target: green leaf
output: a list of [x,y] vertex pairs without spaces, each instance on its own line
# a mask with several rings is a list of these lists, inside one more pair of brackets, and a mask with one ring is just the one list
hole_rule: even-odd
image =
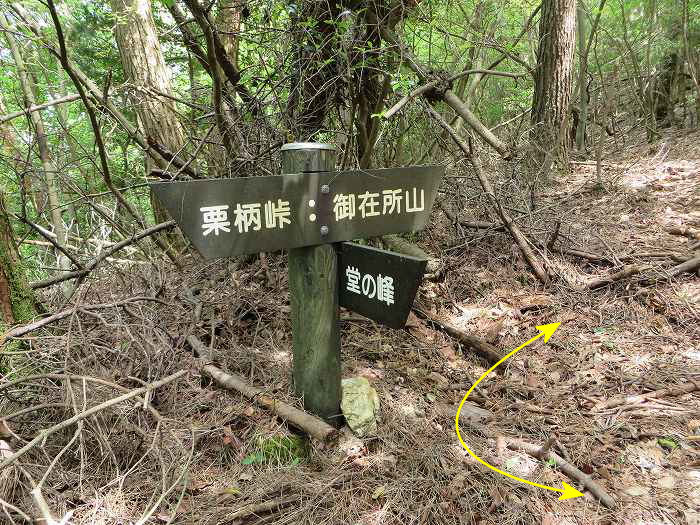
[[668,437],[662,438],[657,439],[658,445],[665,449],[670,451],[674,450],[679,447],[678,443],[675,439]]
[[252,454],[251,454],[242,459],[241,462],[244,465],[249,465],[257,463],[262,463],[264,460],[264,456],[261,452],[257,452]]

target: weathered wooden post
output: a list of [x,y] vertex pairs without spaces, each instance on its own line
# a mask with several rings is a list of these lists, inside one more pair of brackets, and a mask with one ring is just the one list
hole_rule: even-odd
[[[340,409],[341,393],[341,370],[340,351],[337,256],[335,247],[331,244],[318,245],[290,249],[288,270],[293,344],[293,379],[296,392],[303,397],[305,408],[331,424],[338,425],[343,421]],[[282,174],[332,172],[335,167],[335,147],[326,144],[314,143],[289,143],[281,147]],[[330,187],[322,185],[317,202],[311,198],[299,205],[308,211],[308,220],[316,224],[322,237],[329,234],[331,203]]]
[[200,253],[208,259],[289,248],[289,279],[293,340],[293,378],[296,391],[304,398],[305,408],[332,424],[341,424],[340,399],[341,371],[339,329],[339,304],[388,326],[398,328],[404,325],[423,273],[425,261],[343,241],[424,229],[427,223],[444,169],[430,166],[335,172],[335,149],[330,145],[314,143],[293,143],[282,146],[282,175],[228,179],[212,179],[151,184],[153,191]]

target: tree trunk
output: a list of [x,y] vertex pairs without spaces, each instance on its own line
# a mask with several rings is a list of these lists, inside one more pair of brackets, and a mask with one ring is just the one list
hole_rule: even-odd
[[[50,220],[55,234],[57,243],[62,246],[67,245],[67,232],[62,217],[58,183],[56,179],[57,173],[53,162],[50,153],[42,116],[40,111],[32,111],[29,116],[35,134],[47,192]],[[35,96],[36,88],[34,81],[28,71],[22,54],[6,20],[0,20],[0,25],[6,30],[5,37],[14,60],[20,85],[23,95],[23,102],[26,109],[37,104]],[[55,254],[58,267],[64,270],[70,270],[70,261],[57,250]],[[73,287],[69,282],[61,287],[65,297],[69,299],[73,292]]]
[[[238,70],[238,62],[239,34],[241,27],[243,6],[240,1],[222,0],[218,3],[219,10],[215,21],[216,29],[228,59],[233,66]],[[217,125],[212,132],[211,142],[208,146],[208,172],[210,177],[226,177],[243,175],[242,171],[247,163],[233,160],[224,147],[224,138]],[[234,105],[235,97],[231,98],[222,97],[222,109],[224,120],[228,129],[229,136],[235,132],[235,122],[241,119],[238,109]],[[236,140],[231,142],[237,157],[241,157],[239,148],[242,141],[236,136]],[[226,79],[225,71],[217,64],[220,78]],[[230,94],[236,94],[231,89]]]
[[579,71],[578,90],[579,102],[578,123],[575,130],[575,137],[577,149],[582,152],[585,146],[586,126],[587,122],[588,102],[588,91],[586,88],[587,64],[586,41],[586,25],[585,12],[582,5],[577,8],[577,28],[578,42],[579,64]]
[[33,294],[27,284],[12,232],[4,201],[4,194],[0,190],[0,331],[16,322],[29,321],[35,314],[35,302]]
[[576,0],[544,0],[542,4],[537,55],[537,68],[535,76],[535,87],[532,107],[533,141],[536,151],[535,157],[543,169],[546,179],[555,157],[564,156],[569,145],[569,134],[565,132],[572,87],[571,83],[576,30]]
[[[31,178],[28,163],[17,144],[16,137],[16,132],[10,122],[0,123],[0,143],[6,152],[6,158],[11,159],[15,172],[21,181],[22,191],[28,196],[36,210],[40,209],[41,203],[47,200],[44,189],[40,187],[35,187]],[[7,110],[2,99],[2,93],[0,93],[0,113],[6,114]]]
[[[335,44],[335,26],[325,22],[329,20],[338,20],[342,6],[333,2],[298,2],[298,13],[292,16],[291,29],[294,40],[294,51],[295,61],[292,66],[291,82],[287,112],[289,132],[295,140],[300,142],[314,140],[316,133],[322,128],[330,105],[340,84],[339,79],[337,48]],[[308,26],[311,20],[316,21],[313,27]]]
[[[151,2],[147,0],[111,0],[112,9],[117,19],[115,34],[126,79],[132,86],[130,97],[135,107],[139,127],[147,139],[152,139],[174,154],[180,153],[185,143],[184,131],[178,118],[174,102],[167,97],[173,95],[170,73],[166,66],[151,11]],[[151,193],[151,200],[156,222],[163,222],[169,219],[165,210]],[[147,171],[151,169],[153,162],[147,156]],[[167,170],[169,166],[165,163],[159,167]]]
[[654,92],[654,115],[657,126],[663,127],[667,127],[673,124],[674,120],[675,97],[674,96],[677,86],[679,74],[679,59],[677,53],[671,52],[667,56],[664,62],[661,66],[661,72],[655,84],[656,88]]

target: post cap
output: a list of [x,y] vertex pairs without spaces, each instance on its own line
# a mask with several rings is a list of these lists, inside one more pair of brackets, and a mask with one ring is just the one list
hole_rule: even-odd
[[295,142],[283,144],[280,151],[297,150],[330,150],[334,151],[337,149],[335,147],[329,144],[322,143],[308,142]]

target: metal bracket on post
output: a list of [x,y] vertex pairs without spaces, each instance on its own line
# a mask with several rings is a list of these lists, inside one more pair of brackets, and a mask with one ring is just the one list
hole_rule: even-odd
[[330,221],[330,217],[332,206],[332,196],[329,184],[322,184],[319,189],[318,200],[318,215],[321,235],[324,237],[328,235],[330,231],[329,227]]
[[[296,392],[303,397],[305,408],[333,425],[339,426],[342,420],[340,408],[341,392],[341,380],[337,254],[334,246],[330,244],[291,249],[289,253],[289,281],[293,347],[293,379]],[[335,167],[335,147],[326,144],[308,143],[290,143],[281,147],[283,173],[308,173],[333,171]],[[318,210],[316,220],[322,236],[328,235],[331,204],[331,195],[329,185],[323,185],[319,190],[315,205]]]

